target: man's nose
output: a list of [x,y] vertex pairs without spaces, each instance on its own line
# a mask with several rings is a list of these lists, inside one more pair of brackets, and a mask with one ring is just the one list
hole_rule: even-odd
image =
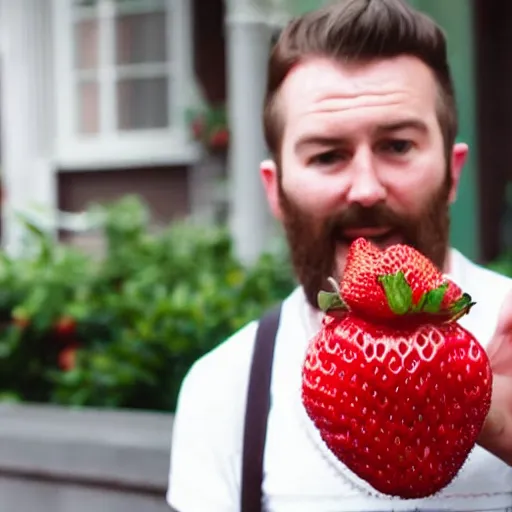
[[386,189],[380,181],[375,168],[375,163],[372,155],[370,151],[362,151],[353,157],[351,168],[351,179],[350,188],[347,197],[347,203],[358,203],[362,206],[366,207],[370,207],[386,199],[387,193]]

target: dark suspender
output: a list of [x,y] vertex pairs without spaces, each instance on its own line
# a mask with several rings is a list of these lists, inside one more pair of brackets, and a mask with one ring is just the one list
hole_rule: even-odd
[[263,460],[267,429],[267,420],[270,407],[270,388],[275,341],[278,328],[281,310],[281,303],[278,306],[269,311],[260,319],[257,331],[250,371],[246,406],[243,445],[241,498],[241,512],[262,512],[262,498]]

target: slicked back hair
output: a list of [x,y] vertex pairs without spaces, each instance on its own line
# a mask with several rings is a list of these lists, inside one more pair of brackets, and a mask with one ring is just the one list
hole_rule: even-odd
[[432,71],[438,87],[437,115],[443,138],[445,155],[448,160],[458,131],[455,94],[447,56],[446,38],[442,30],[432,19],[408,5],[405,0],[340,0],[319,10],[309,12],[292,20],[279,35],[272,49],[268,64],[268,77],[263,119],[266,142],[274,158],[279,162],[284,128],[283,114],[279,107],[279,94],[281,86],[290,71],[298,64],[310,57],[325,57],[341,63],[364,63],[407,55],[418,58]]

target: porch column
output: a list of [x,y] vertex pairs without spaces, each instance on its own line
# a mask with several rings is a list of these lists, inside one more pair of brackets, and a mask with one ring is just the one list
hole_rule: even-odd
[[256,0],[226,0],[227,78],[229,120],[232,136],[228,167],[230,175],[230,225],[237,253],[243,262],[250,263],[257,259],[267,244],[270,227],[270,216],[259,174],[259,164],[268,155],[262,128],[262,109],[266,83],[266,69],[271,33],[263,3]]
[[2,245],[13,255],[21,249],[23,230],[12,215],[17,210],[30,208],[34,205],[43,206],[53,213],[56,205],[56,193],[54,179],[54,169],[51,162],[54,136],[53,71],[52,16],[52,0],[0,0],[0,29],[2,68],[1,72],[2,180],[6,189],[2,220]]

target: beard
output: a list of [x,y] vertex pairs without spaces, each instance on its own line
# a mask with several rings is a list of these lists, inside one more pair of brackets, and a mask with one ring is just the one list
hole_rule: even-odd
[[283,218],[283,223],[290,250],[292,262],[296,275],[304,290],[307,300],[314,308],[318,309],[317,296],[319,291],[330,287],[327,280],[331,275],[340,280],[342,271],[337,264],[337,249],[341,243],[348,246],[350,242],[342,235],[346,230],[379,227],[391,228],[393,234],[398,236],[401,242],[414,248],[426,256],[441,270],[444,266],[448,248],[450,223],[448,198],[451,185],[450,174],[447,170],[447,178],[441,187],[429,198],[420,212],[414,216],[399,215],[382,203],[367,207],[355,204],[326,218],[321,219],[306,211],[285,193],[279,179],[279,197]]

